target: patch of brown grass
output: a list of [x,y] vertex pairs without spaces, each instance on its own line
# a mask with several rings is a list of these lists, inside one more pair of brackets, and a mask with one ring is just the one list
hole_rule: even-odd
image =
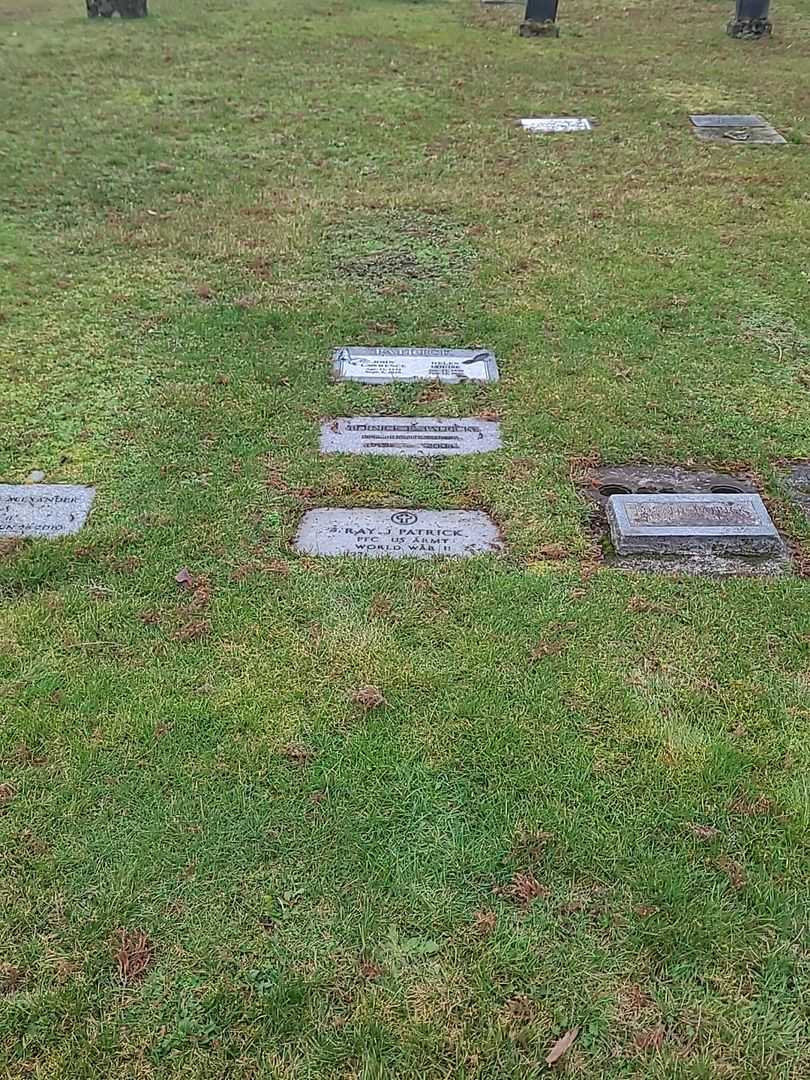
[[510,882],[505,885],[493,887],[493,893],[503,899],[512,902],[518,906],[525,909],[535,900],[539,898],[547,898],[550,894],[550,890],[539,882],[531,872],[516,872]]
[[141,930],[130,931],[122,928],[116,934],[114,945],[114,957],[119,977],[124,985],[130,985],[139,981],[144,977],[154,958],[154,946],[145,932]]
[[386,703],[385,699],[381,691],[377,687],[370,685],[364,685],[350,691],[348,696],[350,701],[358,708],[365,712],[378,708]]

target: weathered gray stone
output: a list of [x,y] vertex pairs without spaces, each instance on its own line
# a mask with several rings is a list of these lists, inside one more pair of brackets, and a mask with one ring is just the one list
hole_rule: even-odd
[[777,130],[769,125],[762,127],[702,127],[696,128],[696,134],[699,140],[716,143],[754,145],[784,145],[787,141]]
[[467,381],[495,382],[499,377],[496,359],[489,350],[474,350],[414,347],[394,348],[353,346],[336,349],[333,355],[333,372],[337,379],[384,385],[393,382],[434,381],[445,383],[457,383]]
[[592,130],[592,122],[586,118],[562,117],[550,118],[521,118],[519,124],[525,130],[531,133],[561,133]]
[[90,18],[102,17],[109,18],[117,14],[124,18],[137,18],[144,17],[148,14],[147,7],[147,0],[87,0],[87,13]]
[[502,446],[499,423],[472,418],[443,419],[428,417],[356,416],[348,418],[340,418],[322,423],[320,448],[323,453],[346,453],[391,456],[448,456],[487,452],[498,449]]
[[690,116],[690,120],[695,127],[709,127],[713,128],[720,127],[740,128],[749,127],[770,127],[769,123],[762,116],[750,114],[744,115],[722,114],[695,114]]
[[76,533],[83,527],[89,513],[95,494],[94,488],[69,485],[0,485],[0,537],[21,538],[55,538]]
[[309,511],[304,515],[295,540],[295,549],[302,553],[325,556],[345,555],[378,558],[386,557],[395,559],[416,558],[465,557],[502,551],[502,543],[498,527],[485,513],[477,511],[402,509],[359,509],[318,509]]
[[593,467],[585,472],[583,492],[589,499],[606,508],[609,496],[616,494],[727,494],[756,493],[756,489],[746,477],[720,473],[704,469],[688,469],[674,465],[660,465],[643,464]]
[[723,554],[754,556],[777,556],[785,554],[785,547],[760,497],[756,493],[721,495],[680,494],[654,495],[613,495],[608,499],[607,512],[614,547],[619,555],[641,554],[648,555]]
[[807,515],[810,516],[810,463],[793,465],[787,475],[787,484],[792,496]]

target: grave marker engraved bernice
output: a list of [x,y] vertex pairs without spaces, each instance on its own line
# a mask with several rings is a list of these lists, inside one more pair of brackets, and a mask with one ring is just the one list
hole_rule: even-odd
[[385,384],[393,382],[433,381],[453,384],[467,381],[494,382],[499,378],[496,358],[489,350],[478,350],[408,347],[395,348],[351,346],[336,349],[333,355],[333,371],[336,379],[376,384]]
[[486,513],[478,511],[403,509],[313,509],[304,515],[293,546],[301,553],[324,556],[351,556],[400,559],[461,558],[500,552],[502,545],[499,529]]
[[450,418],[381,416],[357,416],[321,422],[320,450],[325,453],[367,454],[385,456],[451,456],[487,452],[501,448],[500,426],[497,422],[485,421],[474,418]]
[[758,556],[780,556],[785,554],[785,546],[774,525],[761,498],[754,493],[732,494],[702,494],[612,495],[608,501],[607,512],[613,544],[618,554],[665,555],[714,554]]
[[0,484],[0,537],[21,538],[56,538],[77,533],[83,526],[88,516],[95,494],[95,489],[83,486],[65,485],[12,485]]
[[555,118],[549,117],[547,118],[521,118],[518,123],[525,130],[531,133],[562,133],[592,130],[592,123],[588,118],[560,117]]

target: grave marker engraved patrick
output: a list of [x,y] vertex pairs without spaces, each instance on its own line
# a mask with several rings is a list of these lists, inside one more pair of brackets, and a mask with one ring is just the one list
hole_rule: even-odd
[[394,348],[353,346],[338,348],[333,354],[333,372],[337,379],[376,384],[384,384],[393,382],[438,381],[444,383],[456,383],[468,381],[495,382],[499,377],[496,358],[489,350],[474,350],[412,347]]
[[448,456],[488,452],[502,447],[499,423],[472,418],[441,419],[430,417],[356,416],[322,422],[320,448],[323,453],[345,453],[387,456]]
[[56,538],[77,533],[83,526],[89,513],[95,494],[95,489],[81,486],[63,485],[10,485],[0,484],[0,537],[21,538]]
[[614,495],[608,500],[607,513],[613,542],[618,554],[665,555],[716,554],[758,556],[780,556],[785,554],[785,546],[774,525],[761,498],[754,493],[739,494],[686,494]]
[[375,558],[461,558],[502,551],[502,542],[498,528],[486,513],[475,511],[437,511],[417,509],[359,509],[318,509],[309,511],[304,515],[295,540],[295,549],[302,553],[325,556],[347,555]]

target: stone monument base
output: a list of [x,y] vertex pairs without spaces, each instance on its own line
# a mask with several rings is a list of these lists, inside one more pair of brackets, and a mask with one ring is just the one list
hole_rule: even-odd
[[773,26],[770,20],[766,18],[758,17],[752,18],[731,19],[727,25],[727,34],[735,38],[758,38],[772,35]]
[[559,37],[560,33],[559,28],[555,21],[549,20],[540,21],[528,20],[522,23],[519,28],[519,35],[525,37],[532,37],[536,36],[547,37]]
[[87,14],[89,18],[110,18],[117,13],[122,18],[138,18],[147,16],[147,0],[86,0],[87,8]]

